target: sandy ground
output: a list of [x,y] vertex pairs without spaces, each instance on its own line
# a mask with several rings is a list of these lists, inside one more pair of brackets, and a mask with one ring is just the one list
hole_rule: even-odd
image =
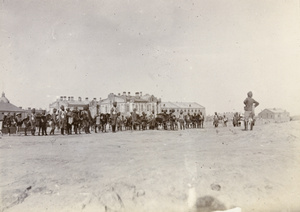
[[273,123],[255,126],[254,131],[242,131],[241,128],[225,127],[214,128],[207,126],[203,129],[192,129],[181,131],[130,131],[114,133],[103,133],[84,135],[35,137],[31,136],[10,136],[4,135],[0,140],[0,211],[11,212],[72,211],[116,211],[129,211],[156,212],[181,211],[185,212],[222,210],[236,207],[240,207],[243,212],[254,211],[279,211],[283,212],[300,211],[300,121],[277,124]]

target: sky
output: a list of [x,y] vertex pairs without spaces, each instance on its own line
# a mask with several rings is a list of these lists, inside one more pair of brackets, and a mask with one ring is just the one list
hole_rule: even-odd
[[105,0],[77,0],[2,0],[0,4],[0,92],[4,91],[6,96],[15,106],[46,108],[60,96],[67,96],[97,98],[106,98],[109,93],[140,92],[151,94],[165,101],[196,102],[205,107],[207,114],[227,112],[242,112],[247,92],[252,90],[254,99],[260,103],[256,110],[257,113],[266,108],[284,108],[293,115],[299,115],[300,101],[300,0],[293,0],[196,0],[150,0]]

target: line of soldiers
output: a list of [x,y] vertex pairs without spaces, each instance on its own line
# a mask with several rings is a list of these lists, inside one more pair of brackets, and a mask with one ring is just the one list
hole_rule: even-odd
[[86,134],[90,133],[90,128],[92,123],[92,119],[90,111],[87,105],[83,110],[79,110],[75,107],[72,111],[69,108],[65,109],[64,106],[61,106],[59,112],[57,109],[53,109],[53,114],[46,114],[46,111],[44,110],[40,113],[36,113],[35,107],[32,109],[30,114],[26,114],[25,118],[21,118],[21,113],[19,113],[12,115],[9,113],[4,115],[2,123],[1,129],[7,129],[8,135],[11,135],[10,129],[12,126],[16,127],[16,134],[20,135],[21,128],[24,127],[24,133],[26,137],[29,130],[32,136],[39,135],[37,136],[43,135],[47,136],[47,128],[50,127],[51,129],[49,134],[54,136],[55,128],[59,129],[60,133],[63,135],[68,134],[66,135],[72,134],[72,130],[76,134],[80,134],[83,128]]
[[81,134],[82,131],[87,134],[91,133],[92,129],[96,133],[99,131],[106,132],[108,127],[114,133],[117,131],[130,130],[165,129],[176,130],[180,129],[183,130],[187,128],[203,128],[204,117],[202,113],[191,115],[190,114],[184,115],[182,110],[178,116],[174,114],[176,110],[171,110],[168,114],[166,109],[156,115],[153,110],[149,116],[144,111],[142,114],[138,114],[136,108],[126,117],[119,112],[117,107],[117,103],[114,102],[110,113],[102,114],[104,113],[96,114],[93,118],[88,106],[84,107],[84,109],[79,111],[76,106],[71,112],[70,108],[65,108],[61,105],[60,110],[54,109],[53,110],[52,114],[46,114],[46,110],[41,113],[36,113],[34,108],[30,111],[32,112],[22,119],[20,113],[19,113],[12,117],[9,113],[5,118],[3,123],[3,127],[8,129],[8,134],[11,126],[16,126],[16,131],[18,135],[22,126],[24,129],[24,133],[26,136],[28,131],[32,135],[48,135],[47,130],[50,127],[49,135],[54,135],[57,128],[61,135]]
[[170,110],[169,115],[166,109],[163,109],[161,113],[155,115],[154,110],[149,116],[144,112],[140,115],[136,113],[136,108],[134,108],[129,117],[120,117],[120,113],[118,111],[117,104],[115,101],[111,110],[110,116],[111,118],[112,133],[116,131],[116,126],[118,130],[123,128],[129,130],[134,130],[138,129],[145,130],[148,128],[153,130],[154,129],[162,128],[166,130],[168,129],[173,130],[177,130],[179,127],[182,131],[187,128],[203,128],[204,119],[204,115],[200,111],[197,115],[195,112],[193,116],[188,113],[187,115],[183,115],[183,111],[180,111],[180,113],[177,117],[175,114],[175,110]]

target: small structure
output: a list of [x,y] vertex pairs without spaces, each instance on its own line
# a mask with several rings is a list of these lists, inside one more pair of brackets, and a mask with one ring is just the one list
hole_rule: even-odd
[[257,117],[262,119],[266,119],[273,120],[276,122],[285,122],[290,121],[290,113],[285,110],[278,108],[273,108],[271,109],[265,109],[259,113]]
[[[4,116],[10,113],[10,115],[14,117],[15,114],[17,113],[21,113],[22,117],[26,116],[25,115],[25,111],[20,107],[18,107],[10,103],[10,101],[5,97],[5,93],[3,92],[2,91],[2,95],[0,99],[0,130],[5,134],[8,132],[7,129],[2,129],[2,127]],[[15,133],[16,132],[16,128],[13,126],[10,127],[10,132],[13,133]]]
[[161,105],[161,110],[164,109],[169,113],[171,109],[175,110],[175,113],[174,113],[176,116],[179,115],[179,114],[182,109],[183,113],[183,114],[187,114],[194,115],[194,113],[199,114],[199,112],[203,112],[202,113],[205,117],[206,115],[205,107],[195,102],[162,102]]
[[10,103],[10,101],[5,97],[5,93],[3,92],[2,91],[2,95],[0,99],[0,120],[3,120],[3,116],[8,113],[11,113],[12,116],[14,113],[21,113],[21,114],[25,112],[21,107],[18,107]]

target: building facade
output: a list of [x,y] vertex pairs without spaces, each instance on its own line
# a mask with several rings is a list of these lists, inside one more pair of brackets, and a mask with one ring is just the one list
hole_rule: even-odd
[[264,119],[268,119],[273,120],[276,122],[285,122],[290,121],[290,113],[285,110],[277,108],[273,108],[271,109],[265,109],[258,114],[258,118]]
[[160,104],[161,100],[152,95],[147,94],[143,95],[142,92],[136,92],[135,95],[131,95],[130,92],[126,93],[127,92],[123,92],[123,94],[117,94],[117,95],[113,93],[109,94],[107,98],[102,100],[98,103],[99,107],[100,113],[110,113],[110,111],[113,106],[113,102],[117,102],[117,105],[118,111],[122,114],[120,115],[129,116],[132,111],[133,113],[133,109],[136,108],[138,114],[142,114],[143,112],[149,115],[153,110],[156,115],[160,109]]
[[70,110],[73,110],[76,106],[78,109],[79,110],[83,110],[85,106],[89,106],[89,108],[91,112],[92,117],[93,117],[97,114],[98,110],[98,102],[95,97],[91,102],[87,96],[84,100],[80,96],[76,101],[73,96],[65,97],[67,96],[59,96],[61,97],[54,102],[49,105],[50,112],[52,112],[55,107],[58,111],[62,105],[66,108],[70,108]]
[[203,112],[202,113],[205,117],[206,115],[205,107],[195,102],[161,102],[161,107],[160,113],[163,109],[167,110],[167,113],[169,113],[172,109],[176,111],[174,113],[177,117],[180,113],[180,111],[183,111],[183,115],[184,113],[185,115],[189,113],[190,115],[194,115],[194,113],[199,114],[199,112]]

